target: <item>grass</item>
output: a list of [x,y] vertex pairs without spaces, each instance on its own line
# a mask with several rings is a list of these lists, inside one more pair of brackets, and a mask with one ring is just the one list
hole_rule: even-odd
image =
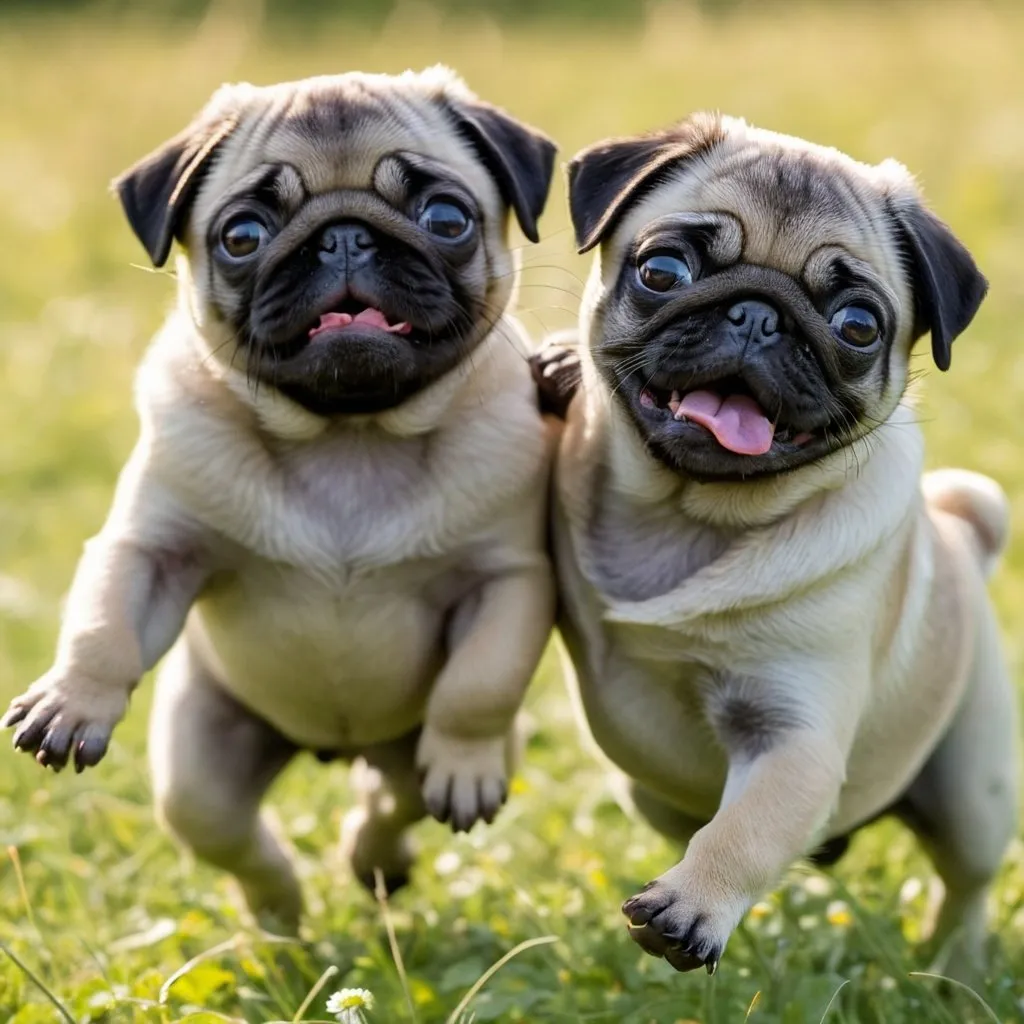
[[[179,128],[223,78],[271,80],[350,68],[394,70],[444,59],[458,67],[479,92],[550,131],[568,154],[597,137],[658,125],[706,105],[837,145],[869,161],[895,154],[919,173],[932,202],[966,240],[991,278],[992,292],[973,329],[956,343],[953,372],[926,378],[922,408],[932,464],[958,463],[996,475],[1012,496],[1018,538],[1024,534],[1024,463],[1019,415],[1024,403],[1024,364],[1019,333],[1024,310],[1024,19],[1019,12],[951,2],[864,7],[753,5],[714,19],[685,8],[655,7],[632,28],[558,24],[503,30],[479,13],[445,19],[422,6],[403,7],[379,32],[335,23],[264,30],[250,4],[220,4],[199,24],[25,14],[0,22],[0,569],[0,701],[9,698],[49,665],[63,595],[83,541],[99,526],[136,429],[129,398],[133,368],[173,295],[168,276],[139,269],[144,257],[105,190],[109,177]],[[517,945],[553,935],[550,944],[524,947],[473,994],[462,1020],[593,1022],[597,1024],[780,1024],[1024,1020],[1024,843],[1012,848],[992,901],[997,940],[981,999],[957,990],[944,1002],[913,942],[922,928],[929,867],[906,833],[887,823],[862,834],[834,877],[795,870],[735,934],[718,976],[678,975],[628,942],[617,905],[674,859],[668,844],[621,814],[599,770],[578,741],[553,657],[547,659],[528,702],[536,727],[510,805],[492,828],[455,839],[433,823],[420,828],[423,856],[415,887],[383,909],[349,881],[334,845],[348,797],[345,768],[299,760],[271,794],[282,823],[299,851],[311,909],[308,943],[277,944],[244,930],[225,876],[189,862],[152,824],[143,752],[149,687],[143,685],[104,765],[82,776],[44,774],[25,757],[0,748],[0,1020],[29,1024],[46,1021],[188,1021],[324,1019],[326,995],[339,986],[368,988],[376,997],[371,1022],[445,1022],[487,970]],[[586,264],[574,256],[559,185],[543,226],[545,241],[524,251],[523,316],[535,333],[571,322]],[[993,588],[1017,679],[1024,663],[1024,544],[1017,540]]]

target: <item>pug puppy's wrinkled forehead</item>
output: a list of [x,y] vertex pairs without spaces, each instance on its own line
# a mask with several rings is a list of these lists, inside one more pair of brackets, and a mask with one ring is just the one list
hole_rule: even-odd
[[584,305],[583,320],[598,373],[641,433],[646,447],[672,468],[701,479],[738,479],[789,471],[819,459],[864,437],[891,414],[905,392],[912,344],[930,331],[934,361],[943,371],[950,366],[952,341],[970,324],[988,285],[964,246],[924,204],[911,174],[893,159],[871,166],[825,146],[750,126],[735,118],[700,113],[664,131],[601,142],[579,153],[569,164],[570,206],[580,252],[601,246]]
[[722,263],[742,262],[770,266],[803,281],[812,290],[825,286],[829,264],[847,256],[880,281],[895,281],[900,287],[900,252],[883,199],[887,193],[895,196],[914,187],[907,171],[893,160],[873,168],[835,150],[788,136],[753,128],[730,117],[704,123],[706,154],[666,174],[656,193],[641,197],[633,208],[623,213],[610,245],[621,247],[671,224],[674,211],[686,211],[689,223],[707,233],[715,257]]
[[286,165],[297,162],[302,167],[302,187],[311,195],[342,189],[362,189],[388,183],[377,178],[383,154],[428,155],[476,191],[498,194],[465,137],[453,131],[452,104],[476,100],[456,77],[440,68],[426,73],[391,76],[355,73],[321,77],[263,88],[248,86],[227,87],[226,102],[253,112],[240,126],[238,145],[228,149],[221,163],[222,180],[230,184],[262,163]]
[[271,191],[286,204],[294,206],[310,197],[340,189],[372,189],[395,195],[406,185],[411,168],[442,169],[495,209],[493,229],[502,234],[507,222],[498,214],[503,204],[512,208],[529,240],[537,241],[537,220],[545,204],[555,148],[543,135],[520,125],[496,108],[479,100],[453,71],[438,65],[421,72],[407,71],[398,76],[352,72],[263,86],[242,83],[222,85],[189,126],[114,182],[129,219],[156,265],[165,263],[175,235],[185,240],[189,212],[196,228],[204,224],[229,195],[259,188]]

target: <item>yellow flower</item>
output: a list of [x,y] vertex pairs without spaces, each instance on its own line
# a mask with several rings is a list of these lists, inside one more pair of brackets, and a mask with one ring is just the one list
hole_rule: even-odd
[[829,923],[835,927],[844,928],[849,927],[852,923],[853,918],[848,905],[842,901],[833,901],[828,906],[826,912],[826,918]]
[[760,920],[767,917],[773,912],[773,908],[771,904],[767,902],[761,901],[753,905],[750,909],[749,914],[752,919],[756,920]]

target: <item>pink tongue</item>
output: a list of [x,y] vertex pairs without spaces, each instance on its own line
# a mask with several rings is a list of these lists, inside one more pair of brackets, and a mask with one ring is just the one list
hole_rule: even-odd
[[324,330],[349,326],[353,321],[353,317],[347,313],[328,312],[322,315],[318,326],[312,329],[309,333],[310,337]]
[[735,453],[745,455],[758,455],[767,453],[772,445],[774,426],[754,399],[745,395],[730,395],[723,399],[713,392],[700,390],[685,394],[675,412],[676,417],[684,416],[709,430],[721,446]]
[[372,308],[366,308],[354,316],[348,313],[330,312],[322,314],[319,325],[308,332],[311,338],[322,331],[334,328],[344,328],[356,323],[368,325],[393,333],[408,334],[411,330],[411,325],[404,321],[396,324],[390,324],[385,315],[379,310]]
[[385,330],[389,330],[391,326],[382,312],[376,309],[371,308],[367,308],[358,313],[355,317],[353,322],[365,324]]

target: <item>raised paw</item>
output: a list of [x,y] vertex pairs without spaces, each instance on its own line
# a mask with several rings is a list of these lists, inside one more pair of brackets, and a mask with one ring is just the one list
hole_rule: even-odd
[[531,372],[538,391],[539,406],[542,412],[564,419],[569,405],[581,382],[581,368],[578,350],[555,343],[546,345],[530,359]]
[[469,831],[479,819],[490,824],[507,798],[507,746],[505,737],[482,739],[471,739],[451,737],[427,726],[421,735],[417,755],[417,764],[423,775],[422,791],[425,804],[430,814],[442,823],[449,821],[454,832]]
[[98,763],[106,753],[114,726],[123,718],[127,705],[127,694],[85,683],[78,683],[52,671],[35,682],[24,694],[13,700],[0,722],[0,728],[16,727],[13,739],[14,747],[34,755],[40,764],[59,772],[72,759],[77,772]]
[[674,883],[663,877],[647,885],[642,892],[627,900],[621,908],[628,919],[629,935],[649,955],[663,958],[678,971],[685,972],[704,966],[709,974],[715,973],[730,934],[743,910],[727,903],[719,905],[700,893],[696,885]]

